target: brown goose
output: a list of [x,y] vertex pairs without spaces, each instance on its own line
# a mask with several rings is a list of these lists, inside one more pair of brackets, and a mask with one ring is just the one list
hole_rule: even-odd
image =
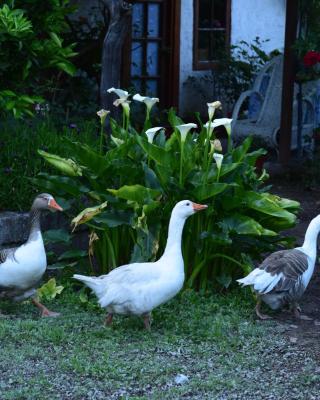
[[63,211],[50,194],[43,193],[37,196],[33,202],[30,213],[30,231],[28,239],[24,244],[18,247],[0,250],[0,298],[11,298],[16,301],[24,300],[31,297],[33,302],[41,311],[41,316],[55,316],[59,314],[50,311],[35,298],[36,291],[36,287],[45,272],[47,264],[46,255],[40,228],[40,215],[42,210],[56,210]]
[[307,229],[303,246],[288,250],[277,251],[266,258],[259,267],[254,269],[250,274],[243,278],[237,281],[244,286],[251,285],[256,293],[258,298],[255,310],[258,317],[262,319],[267,319],[271,317],[260,312],[261,300],[268,305],[271,309],[276,310],[281,308],[286,304],[292,305],[295,316],[302,319],[310,319],[309,317],[301,315],[301,311],[298,302],[306,289],[309,283],[314,270],[317,251],[317,239],[320,228],[320,214],[310,222]]

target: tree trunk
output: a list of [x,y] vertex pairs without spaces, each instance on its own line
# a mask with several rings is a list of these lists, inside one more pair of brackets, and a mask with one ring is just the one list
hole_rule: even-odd
[[111,95],[107,93],[107,89],[112,87],[119,88],[120,86],[121,56],[123,43],[130,24],[131,11],[132,5],[128,2],[121,0],[102,0],[107,9],[109,14],[109,26],[106,35],[104,39],[102,55],[101,84],[100,82],[100,97],[101,107],[108,110],[112,110],[112,106],[113,100]]

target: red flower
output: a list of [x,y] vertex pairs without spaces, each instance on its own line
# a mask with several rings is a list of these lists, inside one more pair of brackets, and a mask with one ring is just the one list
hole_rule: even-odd
[[311,67],[320,62],[320,53],[319,53],[315,51],[311,50],[306,53],[303,59],[304,66],[307,67]]

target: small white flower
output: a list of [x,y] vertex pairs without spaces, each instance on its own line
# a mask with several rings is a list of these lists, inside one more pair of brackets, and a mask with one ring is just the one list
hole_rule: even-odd
[[125,99],[125,100],[129,97],[129,93],[127,91],[120,89],[114,88],[112,87],[107,90],[108,93],[114,93],[121,99]]
[[134,100],[145,103],[145,104],[147,108],[149,112],[155,104],[158,102],[159,102],[159,98],[148,97],[146,96],[141,96],[140,94],[136,94],[133,96],[133,100]]
[[130,113],[130,103],[132,102],[124,98],[120,98],[116,100],[115,100],[113,104],[114,106],[118,107],[120,104],[123,108],[124,112],[126,115],[128,117]]
[[215,153],[213,154],[213,158],[214,158],[217,165],[217,167],[220,171],[222,163],[223,162],[223,158],[224,158],[222,154]]
[[221,109],[222,107],[221,102],[219,101],[214,101],[216,102],[208,103],[207,102],[208,110],[209,120],[212,120],[213,116],[214,116],[216,108],[217,109]]
[[189,124],[184,124],[176,126],[176,127],[179,131],[181,135],[181,141],[184,142],[185,142],[186,138],[187,135],[190,130],[194,128],[197,128],[197,125],[193,123],[187,123]]
[[212,121],[213,128],[215,128],[219,126],[224,126],[227,132],[228,136],[232,135],[231,134],[231,125],[232,119],[224,118],[219,118],[221,119],[216,119]]
[[153,143],[153,141],[155,134],[160,130],[165,128],[162,127],[154,127],[149,129],[144,133],[147,135],[148,141],[149,143]]
[[97,114],[100,117],[101,123],[105,123],[104,122],[107,116],[110,112],[110,111],[102,109],[98,111]]

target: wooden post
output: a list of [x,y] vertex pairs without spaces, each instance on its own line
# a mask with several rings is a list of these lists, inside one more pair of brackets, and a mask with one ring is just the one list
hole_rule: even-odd
[[101,107],[108,110],[112,110],[112,104],[114,100],[107,92],[107,89],[113,87],[120,88],[121,62],[121,58],[122,48],[128,29],[130,25],[131,11],[132,6],[129,2],[121,0],[102,0],[107,9],[109,14],[109,25],[103,44],[101,73],[100,92],[100,97]]
[[286,14],[285,37],[283,72],[282,94],[281,113],[279,148],[279,162],[284,165],[288,164],[290,160],[291,144],[292,117],[293,113],[294,80],[295,78],[295,56],[292,47],[296,39],[298,15],[299,0],[286,0]]

